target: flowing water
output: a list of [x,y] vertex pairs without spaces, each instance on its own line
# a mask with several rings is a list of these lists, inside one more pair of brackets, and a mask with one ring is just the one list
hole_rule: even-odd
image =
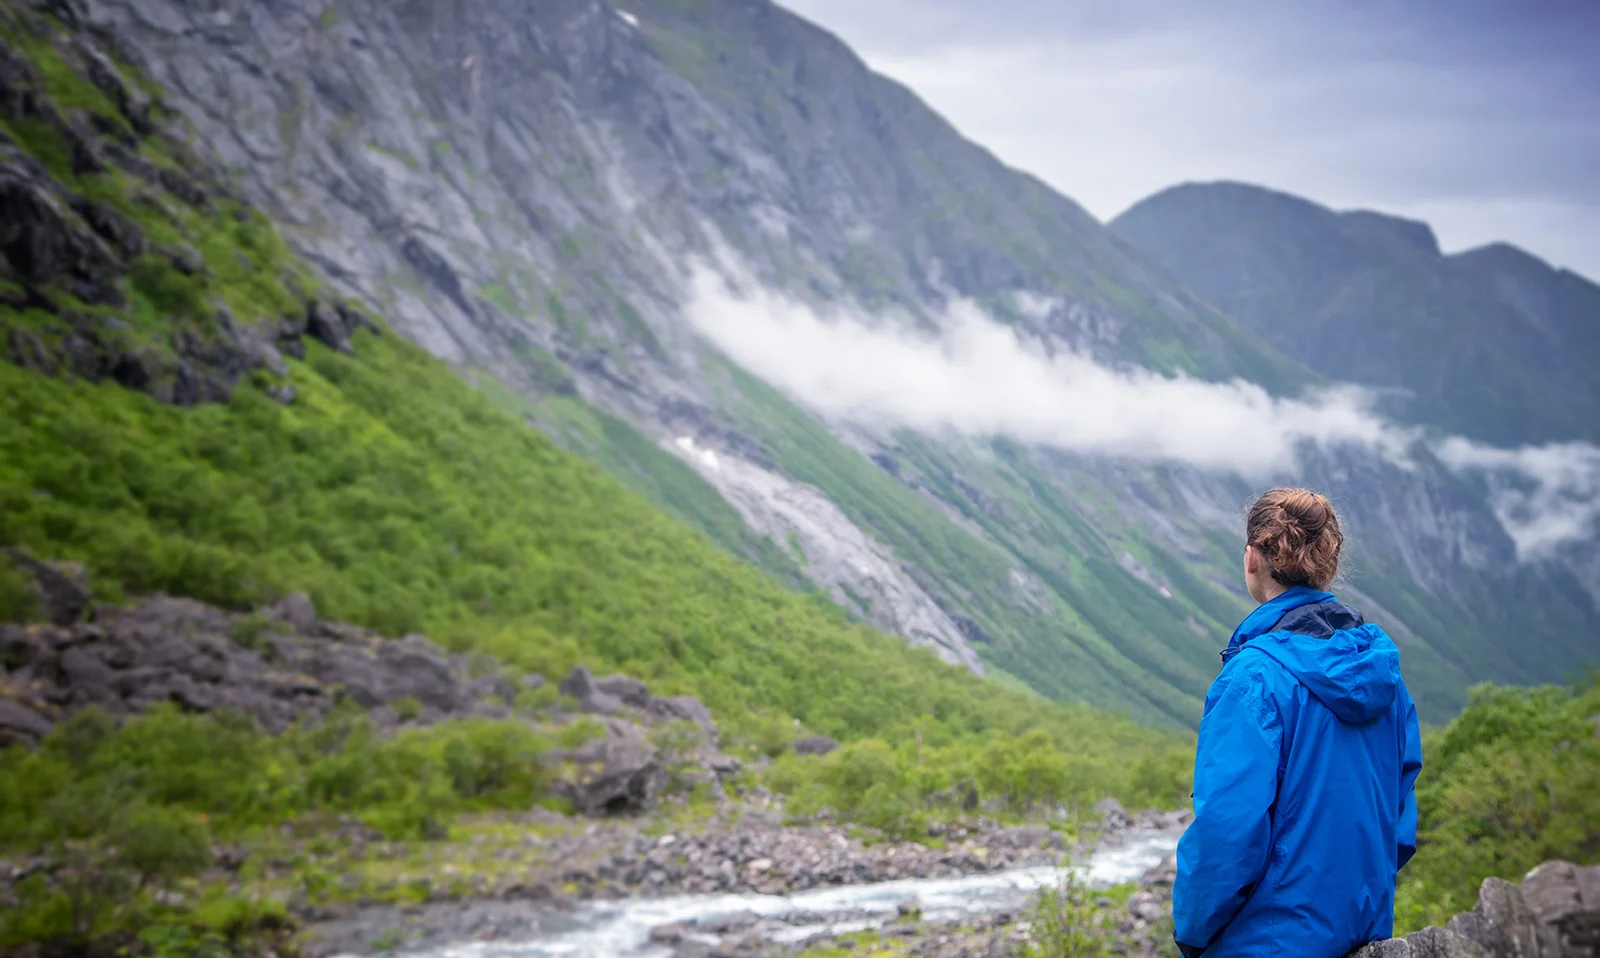
[[[738,924],[740,936],[754,933],[775,941],[799,941],[825,933],[841,933],[876,927],[895,917],[902,903],[915,904],[926,920],[941,921],[1019,908],[1033,891],[1060,880],[1060,869],[1046,866],[954,878],[908,879],[873,884],[820,888],[787,895],[732,894],[636,899],[587,905],[570,914],[548,918],[537,936],[518,941],[471,942],[408,953],[408,958],[655,958],[671,951],[648,941],[650,929],[663,924],[698,922],[702,929],[727,916],[745,916]],[[1175,831],[1135,832],[1094,852],[1073,869],[1091,887],[1103,888],[1132,881],[1174,850],[1179,833]],[[716,935],[708,930],[703,940],[716,941]]]

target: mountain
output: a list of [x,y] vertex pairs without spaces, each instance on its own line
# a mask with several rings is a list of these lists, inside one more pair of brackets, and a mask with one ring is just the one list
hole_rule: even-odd
[[[180,667],[199,677],[170,695],[185,711],[206,712],[242,682],[239,649],[209,653],[183,642],[184,620],[223,622],[237,609],[241,628],[202,626],[234,640],[279,682],[280,714],[326,694],[311,678],[299,684],[264,637],[271,615],[342,648],[348,664],[386,645],[366,628],[396,637],[423,630],[456,653],[466,672],[565,674],[577,664],[628,669],[660,688],[695,692],[733,737],[788,743],[800,723],[843,739],[928,737],[930,746],[1045,724],[1066,739],[1083,735],[1122,759],[1143,740],[1176,747],[1184,739],[994,684],[858,622],[819,596],[796,594],[554,443],[441,362],[327,287],[214,165],[185,145],[179,117],[117,57],[107,36],[58,18],[51,12],[0,8],[0,223],[0,314],[6,358],[0,369],[0,702],[0,742],[11,745],[25,701],[64,717],[88,703],[147,696]],[[83,621],[85,575],[98,601],[125,602],[160,592],[199,601],[145,603],[155,616],[103,644],[100,624]],[[57,623],[76,638],[22,624],[39,613],[31,577],[71,609]],[[14,789],[0,796],[0,846],[31,831]],[[423,686],[438,676],[439,649],[421,642],[433,664],[393,653],[385,661]],[[665,453],[653,487],[670,498],[697,479]],[[715,499],[691,507],[709,525],[738,523],[732,507]],[[51,678],[30,685],[27,668],[43,661]],[[318,611],[359,628],[317,624]],[[85,742],[104,740],[88,721]]]
[[1428,225],[1369,211],[1337,212],[1293,196],[1243,184],[1211,183],[1176,186],[1141,201],[1110,223],[1114,231],[1148,251],[1177,279],[1279,350],[1332,379],[1361,383],[1390,393],[1395,415],[1477,439],[1506,445],[1600,438],[1600,380],[1592,372],[1600,357],[1600,285],[1569,271],[1556,269],[1514,246],[1500,243],[1445,256]]
[[[188,131],[188,148],[228,169],[227,188],[264,213],[324,291],[367,308],[478,386],[487,399],[604,468],[636,493],[795,590],[817,589],[852,616],[1010,685],[1168,725],[1191,726],[1228,634],[1250,605],[1238,582],[1239,509],[1269,479],[1308,481],[1341,497],[1353,538],[1351,594],[1396,635],[1407,656],[1408,681],[1430,720],[1453,714],[1471,682],[1559,679],[1592,656],[1599,583],[1567,563],[1521,563],[1484,482],[1429,458],[1403,467],[1369,451],[1309,452],[1296,468],[1250,479],[1182,463],[1057,449],[996,437],[963,437],[826,416],[731,361],[694,327],[693,259],[741,283],[817,310],[852,310],[923,331],[941,330],[955,305],[972,304],[1044,349],[1085,355],[1111,370],[1251,382],[1280,397],[1331,382],[1182,285],[1145,253],[1033,178],[1007,168],[821,29],[760,0],[368,2],[191,5],[171,0],[54,1],[47,7],[67,36],[92,33],[145,76]],[[796,634],[777,628],[764,641],[785,649]]]

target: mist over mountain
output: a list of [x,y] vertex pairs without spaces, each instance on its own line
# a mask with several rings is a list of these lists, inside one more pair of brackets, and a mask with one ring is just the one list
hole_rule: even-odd
[[[100,0],[78,14],[105,29],[184,117],[196,149],[217,160],[330,288],[363,302],[514,411],[717,542],[796,588],[817,589],[857,618],[1000,680],[1149,721],[1191,727],[1229,631],[1250,606],[1239,583],[1240,509],[1265,485],[1293,480],[1328,490],[1346,514],[1353,544],[1347,590],[1402,643],[1412,687],[1430,720],[1452,715],[1472,682],[1558,680],[1593,657],[1599,593],[1587,460],[1526,453],[1555,440],[1593,440],[1592,286],[1497,252],[1441,258],[1425,228],[1367,216],[1324,219],[1310,203],[1263,201],[1262,223],[1292,221],[1282,237],[1226,212],[1187,227],[1105,228],[1066,197],[1000,162],[824,31],[763,0],[348,2],[190,5],[175,0]],[[1192,271],[1173,249],[1209,236]]]

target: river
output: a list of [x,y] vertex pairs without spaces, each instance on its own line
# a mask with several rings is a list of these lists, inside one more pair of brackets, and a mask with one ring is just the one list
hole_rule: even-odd
[[[537,935],[516,941],[470,942],[407,952],[406,958],[657,958],[672,950],[650,942],[650,930],[656,926],[698,922],[701,928],[725,917],[738,916],[739,935],[757,934],[773,941],[799,941],[825,933],[839,933],[875,927],[896,916],[902,904],[915,904],[926,920],[943,921],[1019,908],[1033,891],[1059,880],[1059,868],[1037,867],[955,878],[909,879],[872,884],[820,888],[787,895],[731,894],[644,898],[586,905],[570,913],[544,917]],[[1103,888],[1133,881],[1175,849],[1178,831],[1129,832],[1093,852],[1074,868],[1090,887]]]

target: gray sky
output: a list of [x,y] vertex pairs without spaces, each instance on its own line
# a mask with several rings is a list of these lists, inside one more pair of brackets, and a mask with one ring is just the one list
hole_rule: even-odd
[[1595,0],[1296,0],[1290,3],[1220,0],[779,0],[787,7],[837,33],[879,71],[906,83],[969,136],[1013,165],[1040,176],[1105,220],[1152,192],[1183,181],[1235,179],[1293,192],[1336,208],[1370,208],[1429,221],[1448,252],[1503,239],[1600,282],[1600,3]]

